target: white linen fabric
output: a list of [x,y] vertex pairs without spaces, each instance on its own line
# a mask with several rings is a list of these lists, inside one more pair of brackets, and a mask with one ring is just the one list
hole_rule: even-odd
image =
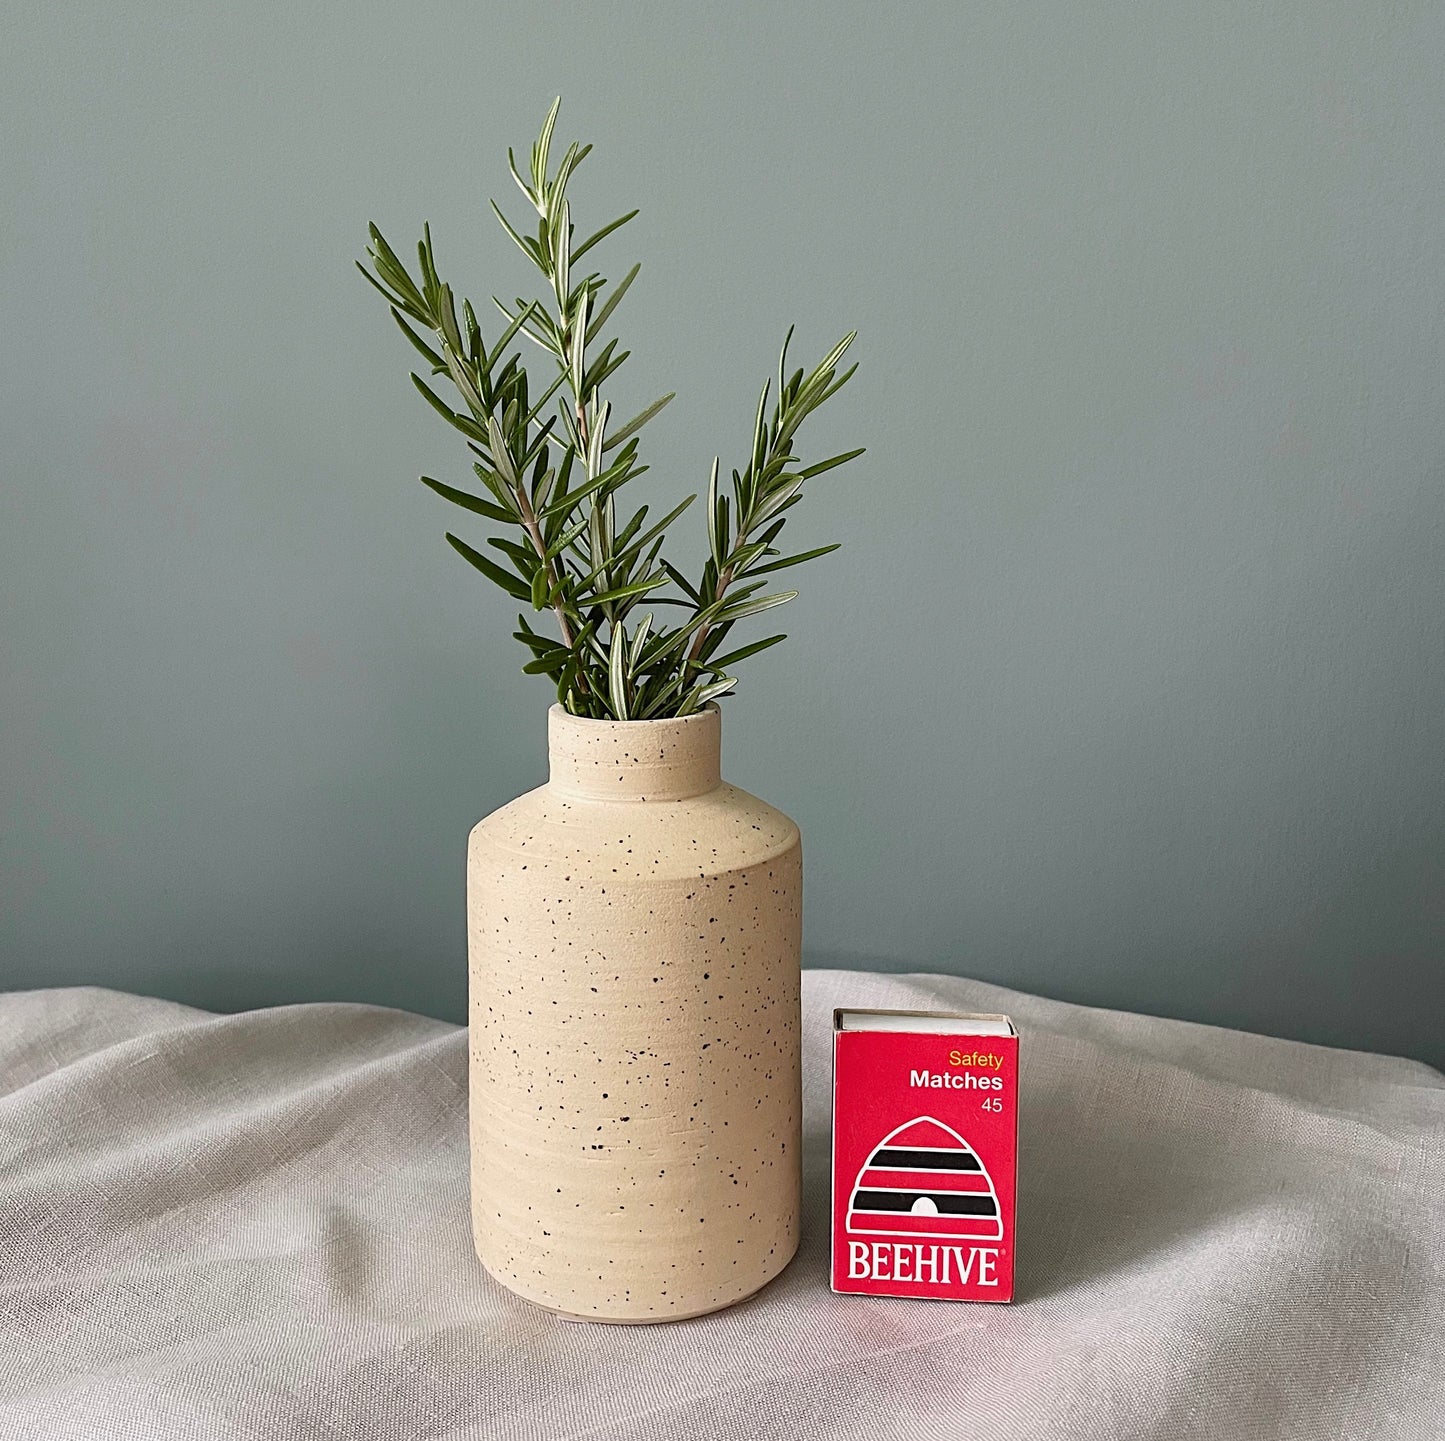
[[[465,1033],[443,1022],[363,1005],[303,1005],[225,1016],[95,988],[0,995],[0,1438],[369,1441],[481,1438],[787,1438],[1281,1438],[1435,1440],[1444,1434],[1445,1077],[1418,1063],[1056,1003],[953,978],[810,971],[805,977],[806,1232],[798,1260],[758,1297],[709,1318],[640,1328],[569,1323],[515,1299],[480,1270],[469,1239]],[[833,1006],[1007,1011],[1022,1031],[1018,1301],[1010,1307],[833,1296],[827,1285],[830,1025]]]

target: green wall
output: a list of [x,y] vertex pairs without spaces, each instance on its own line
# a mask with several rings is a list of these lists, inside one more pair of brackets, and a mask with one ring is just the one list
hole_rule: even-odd
[[[0,51],[0,603],[0,985],[99,983],[225,1008],[340,996],[461,1017],[464,994],[463,845],[474,819],[543,777],[546,683],[520,676],[509,607],[443,545],[456,516],[415,482],[419,471],[462,479],[466,458],[409,388],[405,345],[352,267],[372,218],[400,242],[429,217],[441,256],[464,291],[515,294],[528,277],[484,203],[513,195],[503,152],[529,143],[553,93],[565,95],[561,132],[597,143],[574,188],[581,221],[644,212],[601,252],[616,272],[643,258],[621,325],[634,348],[616,404],[680,393],[646,438],[658,495],[702,487],[714,451],[733,464],[787,323],[813,355],[854,326],[861,373],[812,428],[814,454],[866,443],[867,459],[820,482],[796,516],[797,541],[846,548],[803,572],[786,644],[751,662],[725,712],[726,773],[796,816],[806,835],[809,963],[960,972],[1062,997],[1439,1060],[1445,920],[1445,533],[1445,8],[1423,4],[987,4],[193,5],[141,3],[17,8]],[[700,559],[701,520],[690,514],[675,543]]]

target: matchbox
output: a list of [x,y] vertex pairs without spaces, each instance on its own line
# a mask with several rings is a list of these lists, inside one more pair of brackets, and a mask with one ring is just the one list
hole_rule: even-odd
[[1005,1303],[1012,1300],[1017,1139],[1018,1034],[1008,1017],[891,1011],[837,1010],[834,1017],[831,1285],[839,1293]]

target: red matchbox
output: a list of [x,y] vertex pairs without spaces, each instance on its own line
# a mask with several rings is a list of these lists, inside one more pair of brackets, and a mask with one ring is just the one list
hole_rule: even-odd
[[834,1014],[831,1286],[837,1293],[1005,1303],[1012,1299],[1017,1142],[1018,1034],[1007,1017],[890,1011],[838,1010]]

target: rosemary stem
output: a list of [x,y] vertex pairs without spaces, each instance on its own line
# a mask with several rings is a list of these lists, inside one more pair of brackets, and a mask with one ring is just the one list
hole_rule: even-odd
[[[554,614],[560,640],[521,619],[516,635],[534,655],[523,670],[549,676],[567,709],[596,718],[666,718],[691,711],[735,685],[712,657],[736,622],[795,598],[796,590],[757,597],[762,575],[834,550],[833,545],[782,557],[775,539],[803,481],[862,454],[853,450],[797,472],[792,440],[803,420],[852,376],[835,368],[854,336],[847,334],[810,373],[786,374],[788,342],[784,340],[771,419],[765,417],[771,381],[759,399],[748,460],[734,476],[736,502],[716,495],[717,459],[709,487],[709,555],[697,587],[661,554],[667,528],[695,497],[691,495],[645,530],[646,504],[620,514],[618,494],[643,471],[636,434],[674,398],[671,392],[617,423],[600,393],[630,353],[604,331],[641,268],[635,263],[616,284],[577,262],[639,212],[632,210],[575,243],[566,185],[592,147],[574,142],[559,160],[548,160],[560,99],[552,104],[525,174],[508,151],[509,167],[540,222],[517,229],[494,201],[496,219],[547,284],[534,301],[492,299],[508,323],[488,349],[471,303],[440,278],[429,226],[423,226],[415,275],[373,224],[364,275],[390,304],[392,316],[431,372],[412,374],[413,384],[441,418],[463,434],[481,463],[473,467],[493,499],[423,476],[422,481],[443,499],[513,530],[488,540],[510,561],[510,569],[449,531],[446,539],[465,560],[514,599]],[[535,386],[522,356],[511,354],[513,339],[541,347],[558,366],[544,386]],[[634,608],[671,583],[678,594],[655,594],[654,605],[680,607],[685,614],[675,625]],[[786,638],[779,634],[728,652],[726,665]],[[434,377],[448,375],[462,405],[436,394]]]

